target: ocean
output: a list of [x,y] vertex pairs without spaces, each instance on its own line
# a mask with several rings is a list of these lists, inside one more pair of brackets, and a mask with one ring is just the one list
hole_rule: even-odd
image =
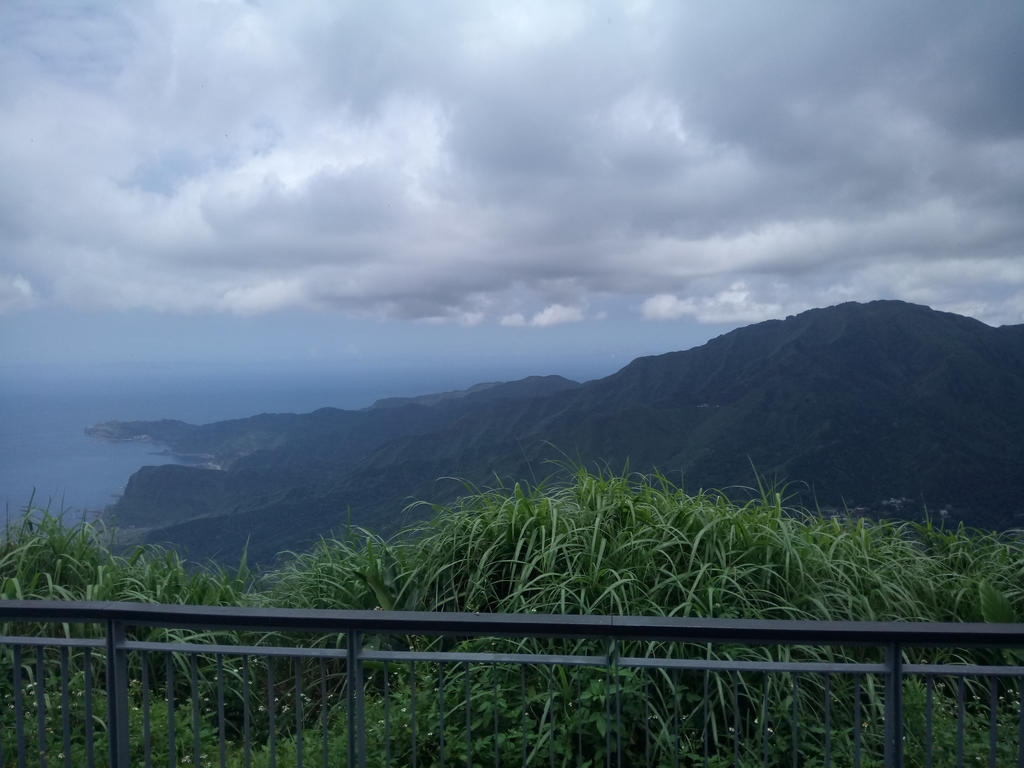
[[162,453],[164,446],[142,443],[101,441],[84,435],[85,428],[100,421],[176,419],[198,424],[271,412],[306,413],[321,407],[361,408],[381,397],[419,394],[467,387],[477,382],[471,374],[437,372],[426,376],[366,370],[360,372],[310,371],[300,373],[269,369],[211,371],[194,367],[154,366],[110,369],[86,366],[77,368],[0,368],[0,497],[7,520],[21,515],[29,504],[66,512],[71,520],[95,516],[122,492],[130,476],[142,466],[171,463],[175,459]]

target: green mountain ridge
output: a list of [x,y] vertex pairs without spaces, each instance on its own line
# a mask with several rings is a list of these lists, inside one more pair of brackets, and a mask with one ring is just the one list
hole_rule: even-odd
[[882,301],[865,304],[848,303],[739,329],[691,350],[639,358],[611,376],[581,385],[556,377],[537,377],[352,411],[325,409],[304,415],[276,414],[194,427],[176,422],[97,425],[123,439],[145,435],[177,452],[208,455],[223,471],[176,466],[146,467],[132,477],[121,500],[110,511],[136,540],[173,544],[193,556],[235,560],[245,545],[256,561],[269,559],[282,549],[304,549],[319,537],[353,523],[387,534],[429,511],[425,508],[405,509],[410,501],[447,502],[464,489],[453,477],[481,485],[545,478],[566,460],[645,472],[657,469],[685,482],[687,489],[749,486],[756,482],[751,466],[767,476],[788,481],[805,506],[876,504],[891,498],[951,507],[954,519],[990,529],[1024,526],[1024,325],[993,328],[972,319],[901,302]]

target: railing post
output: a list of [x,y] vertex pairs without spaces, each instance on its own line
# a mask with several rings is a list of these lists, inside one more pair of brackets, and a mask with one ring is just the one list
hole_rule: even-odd
[[348,698],[348,768],[366,768],[366,756],[363,669],[361,656],[362,646],[362,633],[356,630],[348,630],[347,635]]
[[125,639],[124,623],[108,619],[106,630],[106,652],[107,656],[106,673],[108,724],[109,759],[111,768],[129,768],[128,678],[127,665],[127,653],[123,646]]
[[886,647],[885,715],[884,731],[885,735],[884,754],[884,768],[903,768],[903,688],[902,651],[899,643],[893,642]]

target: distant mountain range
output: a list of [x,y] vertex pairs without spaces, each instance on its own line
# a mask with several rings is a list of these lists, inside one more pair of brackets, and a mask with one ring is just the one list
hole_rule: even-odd
[[737,329],[694,349],[637,359],[612,376],[582,384],[553,376],[478,385],[464,391],[382,400],[359,412],[327,408],[307,414],[269,414],[199,426],[176,421],[103,423],[87,429],[89,434],[110,439],[144,439],[165,444],[200,465],[145,467],[132,476],[121,499],[110,510],[126,540],[174,545],[194,557],[235,562],[247,544],[251,560],[267,563],[281,550],[302,550],[322,535],[341,534],[349,524],[388,533],[429,513],[429,506],[406,507],[413,501],[446,502],[465,491],[461,480],[482,485],[540,480],[558,471],[557,461],[644,472],[660,471],[689,490],[722,489],[734,497],[756,483],[754,472],[788,483],[797,503],[840,513],[919,517],[925,504],[934,516],[986,528],[1024,527],[1024,325],[994,328],[972,319],[894,300],[866,304],[848,303]]

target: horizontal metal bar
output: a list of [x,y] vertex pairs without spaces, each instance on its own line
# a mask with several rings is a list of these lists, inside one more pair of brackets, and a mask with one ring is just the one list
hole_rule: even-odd
[[897,641],[905,647],[962,647],[979,646],[1005,648],[1024,647],[1024,624],[822,621],[706,619],[619,616],[612,617],[614,630],[611,636],[619,639],[642,640],[669,640],[677,642],[726,643],[736,642],[751,645],[817,645],[836,646],[883,645]]
[[131,650],[169,652],[195,654],[222,654],[232,656],[248,655],[261,657],[312,658],[347,658],[347,650],[280,646],[252,646],[191,643],[169,643],[126,641],[116,647]]
[[[712,660],[696,659],[623,657],[618,660],[619,667],[756,672],[788,672],[866,674],[887,672],[884,664]],[[420,661],[443,663],[472,663],[487,664],[498,663],[588,667],[603,667],[608,665],[607,657],[545,654],[504,654],[500,653],[369,651],[360,654],[364,660],[405,662]],[[125,641],[117,646],[126,650],[236,656],[247,655],[265,657],[303,658],[347,658],[347,650],[293,647]],[[910,673],[1024,676],[1024,668],[920,665],[904,665],[904,671]],[[25,645],[102,647],[102,641],[84,640],[69,640],[65,638],[13,638],[3,638],[3,643]]]
[[719,619],[655,617],[330,610],[169,605],[113,602],[0,600],[0,621],[71,622],[98,622],[112,620],[135,626],[155,626],[215,630],[265,630],[336,633],[355,629],[365,634],[593,638],[677,642],[766,644],[775,645],[880,645],[899,641],[903,646],[958,647],[982,646],[999,648],[1024,647],[1024,624],[972,623],[850,622]]
[[904,674],[918,674],[942,676],[989,676],[1012,677],[1024,677],[1024,667],[1005,666],[969,665],[903,664],[902,669]]
[[451,652],[412,652],[364,651],[359,656],[364,660],[398,662],[421,661],[444,663],[464,663],[495,664],[493,663],[604,667],[609,665],[607,657],[542,654],[518,654]]
[[628,658],[624,657],[618,660],[618,667],[649,668],[749,672],[807,673],[882,674],[888,671],[885,664],[853,663],[798,662],[707,660],[693,659]]
[[[752,661],[707,660],[695,659],[620,657],[618,661],[618,667],[753,672],[842,673],[851,674],[883,674],[888,670],[884,664]],[[450,652],[404,652],[366,651],[360,655],[365,660],[397,662],[422,661],[442,663],[468,663],[491,664],[496,663],[588,667],[604,667],[609,665],[608,658],[601,656],[586,656],[539,654],[517,654]]]
[[33,636],[29,637],[13,636],[0,636],[0,645],[42,646],[47,647],[76,647],[105,648],[105,643],[103,639],[58,638]]

